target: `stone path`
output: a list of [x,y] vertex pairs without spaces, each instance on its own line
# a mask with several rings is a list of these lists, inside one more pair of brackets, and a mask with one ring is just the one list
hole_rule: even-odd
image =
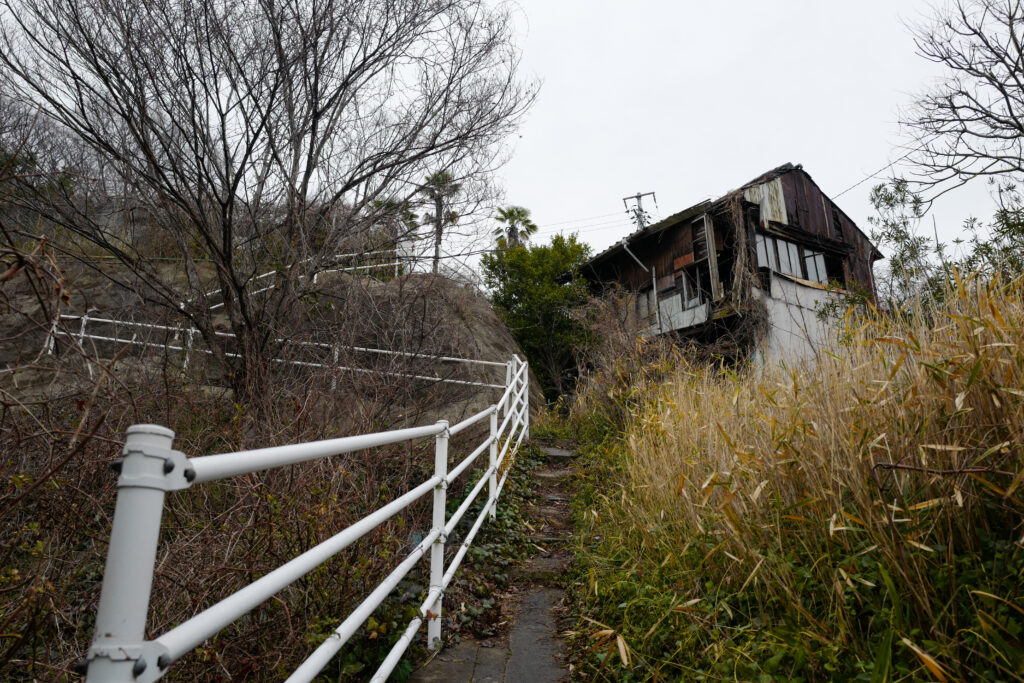
[[569,670],[564,658],[564,644],[558,635],[558,614],[565,593],[558,585],[558,579],[568,566],[571,556],[565,546],[571,532],[569,501],[566,483],[572,472],[572,452],[563,449],[542,447],[547,461],[535,471],[534,501],[529,507],[530,540],[540,551],[516,572],[514,583],[523,593],[507,642],[479,641],[468,638],[453,647],[447,648],[410,678],[413,683],[554,683],[568,680]]

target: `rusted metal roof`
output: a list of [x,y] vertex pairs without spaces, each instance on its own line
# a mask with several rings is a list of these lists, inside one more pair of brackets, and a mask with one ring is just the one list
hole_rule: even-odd
[[[650,237],[708,211],[715,205],[721,204],[739,194],[752,203],[760,204],[770,220],[785,224],[789,223],[786,210],[783,188],[778,178],[793,171],[800,171],[824,194],[811,177],[800,164],[785,163],[761,175],[715,200],[706,200],[685,209],[658,222],[629,234],[621,240],[602,251],[583,264],[583,268],[593,268],[623,252],[623,243],[630,244],[642,238]],[[868,236],[838,206],[836,207],[857,231],[870,243]],[[873,260],[882,259],[882,255],[872,244]]]

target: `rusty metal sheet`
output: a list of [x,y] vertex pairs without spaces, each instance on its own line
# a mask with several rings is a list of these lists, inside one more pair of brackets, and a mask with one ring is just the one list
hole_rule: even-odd
[[761,205],[761,220],[769,220],[784,224],[789,224],[784,191],[780,178],[775,178],[770,181],[749,187],[744,190],[744,196],[745,200]]
[[684,255],[673,260],[673,270],[677,271],[693,263],[694,261],[694,253],[689,253]]

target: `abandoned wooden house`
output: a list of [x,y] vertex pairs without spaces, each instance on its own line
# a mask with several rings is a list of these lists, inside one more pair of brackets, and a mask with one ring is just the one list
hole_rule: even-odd
[[633,233],[585,263],[580,272],[598,292],[613,282],[632,293],[635,316],[646,335],[673,333],[714,345],[720,353],[775,359],[806,356],[820,345],[826,330],[817,313],[821,303],[848,290],[858,290],[874,298],[873,262],[883,257],[869,239],[819,187],[801,165],[784,164],[716,200],[704,201]]

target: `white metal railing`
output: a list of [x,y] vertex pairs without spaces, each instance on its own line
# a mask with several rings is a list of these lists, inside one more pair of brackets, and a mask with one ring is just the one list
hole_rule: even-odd
[[[81,316],[62,314],[56,318],[50,330],[47,348],[49,353],[54,353],[56,337],[61,336],[76,339],[79,345],[83,347],[86,340],[117,343],[152,348],[160,348],[183,353],[182,368],[187,370],[192,353],[213,354],[212,350],[196,346],[195,339],[200,333],[196,327],[172,326],[121,320],[91,316],[87,313]],[[307,348],[331,350],[332,362],[328,363],[281,358],[274,359],[275,363],[295,366],[327,369],[366,374],[380,374],[414,380],[501,389],[507,388],[505,384],[464,380],[447,377],[345,366],[337,364],[342,351],[428,360],[438,363],[461,363],[484,367],[505,368],[507,364],[499,362],[355,346],[288,340],[277,338],[276,343]],[[175,340],[170,343],[155,342],[139,338],[139,331],[158,331],[173,333]],[[88,330],[89,324],[115,326],[113,334],[98,334]],[[78,323],[78,332],[61,329],[60,321]],[[120,337],[117,328],[124,328],[132,332],[130,336]],[[234,333],[214,332],[218,337],[235,338]],[[225,357],[238,358],[240,354],[225,351]],[[337,378],[332,380],[332,389],[337,388]],[[88,364],[87,369],[92,377],[92,367]]]
[[[528,365],[515,356],[507,365],[508,382],[502,397],[490,407],[451,427],[445,419],[434,424],[365,435],[190,458],[172,448],[174,432],[158,425],[136,425],[128,428],[122,458],[117,461],[118,490],[92,645],[83,664],[89,680],[143,683],[159,679],[172,664],[203,642],[430,492],[433,496],[431,531],[289,677],[287,682],[312,681],[424,555],[430,554],[429,588],[424,601],[371,680],[384,682],[426,620],[428,646],[431,650],[440,648],[443,595],[485,519],[495,517],[499,496],[509,472],[508,463],[529,430]],[[233,594],[159,636],[146,641],[145,634],[165,493],[223,479],[395,443],[419,440],[434,437],[434,475],[411,490]],[[488,466],[452,516],[446,516],[446,492],[449,485],[468,470],[486,449]],[[449,472],[449,438],[488,418],[490,434]],[[445,542],[486,485],[488,499],[446,568],[444,562]]]

